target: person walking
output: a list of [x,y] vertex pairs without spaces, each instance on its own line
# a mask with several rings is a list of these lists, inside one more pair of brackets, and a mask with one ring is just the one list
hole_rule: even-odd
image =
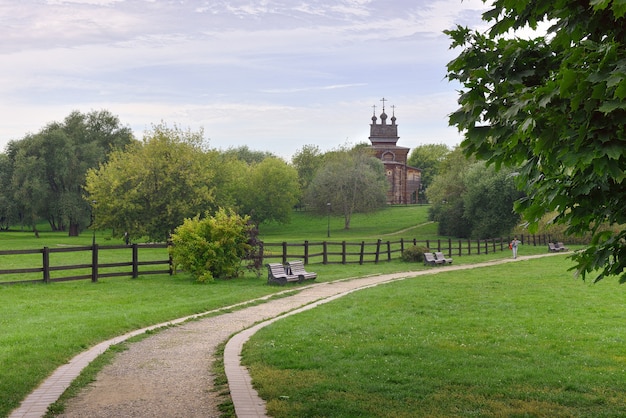
[[517,256],[517,252],[518,246],[522,243],[517,239],[516,235],[512,241],[511,240],[510,247],[513,252],[513,257],[515,260]]

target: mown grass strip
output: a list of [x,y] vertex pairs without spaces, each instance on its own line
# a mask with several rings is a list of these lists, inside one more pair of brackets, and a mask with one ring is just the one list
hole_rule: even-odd
[[308,416],[401,416],[623,416],[626,412],[626,361],[623,350],[626,327],[623,323],[623,293],[616,283],[608,281],[594,285],[575,280],[566,270],[571,264],[564,256],[420,277],[357,292],[335,301],[277,322],[259,331],[244,348],[244,361],[251,370],[255,387],[267,402],[269,415],[277,417]]

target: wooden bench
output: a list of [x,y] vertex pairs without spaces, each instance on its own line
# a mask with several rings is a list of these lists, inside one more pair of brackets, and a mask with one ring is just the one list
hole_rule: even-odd
[[434,255],[434,254],[430,252],[426,252],[425,254],[424,252],[424,265],[435,265],[442,264],[445,262],[442,260],[437,260]]
[[268,284],[275,284],[284,285],[288,282],[298,281],[301,279],[296,275],[288,274],[285,268],[282,264],[278,263],[267,263],[268,273]]
[[557,242],[555,246],[559,251],[569,251],[569,249],[565,246],[564,246],[563,242]]
[[435,252],[435,256],[438,261],[440,260],[444,262],[441,264],[452,264],[453,260],[452,258],[446,258],[443,253],[444,252]]
[[312,280],[316,279],[317,275],[316,273],[310,272],[305,271],[304,264],[302,260],[292,261],[287,263],[287,270],[290,274],[298,276],[300,282],[307,280]]

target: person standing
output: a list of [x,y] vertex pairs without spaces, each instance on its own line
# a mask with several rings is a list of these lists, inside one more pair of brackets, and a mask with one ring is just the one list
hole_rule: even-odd
[[517,239],[516,235],[512,241],[511,240],[510,247],[513,252],[513,257],[515,260],[517,256],[517,252],[518,246],[522,243],[518,240]]

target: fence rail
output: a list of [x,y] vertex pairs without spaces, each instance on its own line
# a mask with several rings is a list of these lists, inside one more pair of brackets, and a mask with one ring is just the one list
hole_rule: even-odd
[[[0,278],[4,275],[28,277],[21,280],[0,281],[0,285],[5,284],[32,283],[46,283],[89,279],[96,283],[99,278],[129,276],[136,279],[139,275],[162,274],[173,274],[172,258],[144,261],[139,260],[140,251],[144,252],[148,249],[166,249],[168,244],[143,244],[100,246],[96,244],[91,246],[21,250],[0,250],[0,266],[6,265],[4,256],[31,255],[41,254],[40,267],[0,269]],[[482,240],[459,240],[445,239],[429,240],[405,239],[369,242],[333,242],[329,241],[293,243],[262,243],[261,256],[264,262],[278,259],[283,263],[295,259],[302,259],[305,264],[319,263],[323,264],[376,263],[401,258],[403,251],[413,245],[423,246],[435,251],[440,251],[450,256],[478,255],[507,250],[511,237]],[[71,265],[52,265],[50,258],[52,253],[91,252],[91,257],[85,257],[87,262]],[[546,244],[552,240],[549,235],[527,235],[519,237],[523,244],[536,246]],[[107,262],[102,255],[112,250],[123,251],[127,256],[130,250],[130,261],[119,262],[120,256],[114,257],[115,262]],[[54,273],[78,270],[76,275],[60,275],[53,277]],[[149,269],[145,267],[165,265],[168,269]],[[40,279],[29,279],[38,274]]]
[[[293,259],[302,259],[305,264],[321,263],[322,264],[377,263],[381,261],[390,261],[395,258],[401,258],[402,252],[410,246],[416,245],[427,247],[433,251],[444,252],[448,257],[457,256],[487,254],[507,250],[512,237],[481,240],[462,240],[444,239],[430,240],[404,239],[384,241],[380,239],[374,242],[349,242],[345,241],[337,242],[326,241],[318,242],[305,241],[301,243],[263,243],[261,253],[264,260],[278,259],[283,263]],[[545,245],[551,240],[550,235],[526,235],[518,237],[523,244],[536,246]]]
[[[164,260],[139,261],[140,250],[144,251],[148,249],[166,249],[168,244],[142,244],[101,246],[97,244],[89,246],[54,248],[44,247],[43,249],[29,250],[6,250],[0,251],[0,257],[33,254],[41,254],[41,267],[35,267],[4,269],[0,269],[0,275],[27,276],[32,277],[32,273],[40,274],[41,279],[31,279],[4,281],[0,281],[0,284],[36,283],[41,282],[45,283],[89,279],[95,283],[99,278],[129,276],[136,279],[139,275],[160,274],[172,274],[172,264],[170,259]],[[90,262],[71,265],[51,265],[50,256],[56,253],[74,253],[76,252],[91,252]],[[104,262],[101,258],[101,254],[113,250],[126,252],[130,250],[130,261],[118,262]],[[72,271],[74,270],[82,270],[79,274],[71,275],[61,275],[52,278],[54,272]],[[168,269],[148,269],[143,267],[152,266],[161,266],[166,264]]]

